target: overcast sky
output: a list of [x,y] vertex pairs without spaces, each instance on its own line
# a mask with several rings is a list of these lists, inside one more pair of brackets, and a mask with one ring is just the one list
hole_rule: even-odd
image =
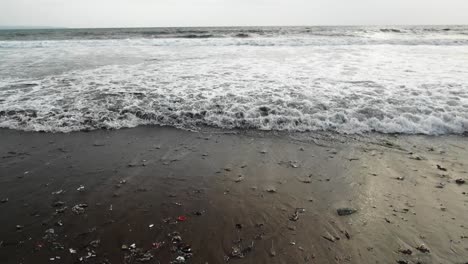
[[468,24],[468,0],[0,0],[0,25],[79,27],[123,27],[156,26],[221,26],[286,25],[361,25],[370,24],[374,25],[385,24]]

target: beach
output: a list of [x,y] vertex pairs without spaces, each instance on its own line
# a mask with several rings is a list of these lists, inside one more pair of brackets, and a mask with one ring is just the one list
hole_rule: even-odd
[[4,129],[0,131],[0,263],[283,263],[468,263],[468,185],[462,181],[468,179],[468,137],[460,135],[439,136],[376,134],[347,135],[327,132],[301,133],[246,130],[225,130],[209,129],[192,132],[169,127],[141,126],[136,128],[64,133],[29,132]]

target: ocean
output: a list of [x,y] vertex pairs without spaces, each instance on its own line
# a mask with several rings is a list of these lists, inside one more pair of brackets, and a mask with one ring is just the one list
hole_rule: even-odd
[[162,125],[194,130],[210,127],[225,129],[249,129],[303,132],[326,131],[349,134],[362,134],[367,132],[434,135],[468,133],[468,26],[399,26],[395,27],[274,27],[86,29],[0,30],[0,127],[28,131],[65,132],[100,129],[115,129],[145,125]]

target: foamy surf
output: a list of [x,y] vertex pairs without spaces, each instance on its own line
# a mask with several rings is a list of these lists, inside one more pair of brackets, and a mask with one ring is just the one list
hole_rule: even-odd
[[[87,39],[0,41],[0,127],[31,131],[66,132],[97,129],[115,129],[153,124],[192,129],[209,126],[227,129],[246,129],[300,131],[332,131],[351,134],[371,132],[438,135],[468,132],[468,50],[461,29],[452,34],[449,30],[428,31],[421,28],[414,32],[405,29],[361,31],[343,29],[306,35],[304,29],[299,33],[271,33],[267,36],[253,36],[261,31],[248,33],[249,37],[231,36],[240,32],[229,32],[219,38],[191,38]],[[435,44],[428,40],[439,39]]]

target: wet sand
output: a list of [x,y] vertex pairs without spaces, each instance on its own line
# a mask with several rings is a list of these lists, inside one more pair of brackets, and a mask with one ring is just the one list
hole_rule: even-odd
[[[456,179],[468,180],[468,137],[446,136],[441,137],[374,135],[360,136],[318,135],[250,132],[223,133],[219,131],[191,132],[171,128],[140,127],[113,131],[78,132],[67,134],[33,133],[0,129],[0,263],[172,263],[275,263],[468,263],[468,184]],[[340,207],[357,210],[349,215],[338,215]]]

